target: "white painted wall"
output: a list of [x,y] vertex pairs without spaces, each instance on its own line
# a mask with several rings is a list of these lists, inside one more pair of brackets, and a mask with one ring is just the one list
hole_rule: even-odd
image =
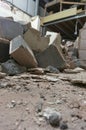
[[8,1],[12,3],[22,10],[26,12],[32,16],[36,15],[35,14],[35,1],[33,0],[5,0]]

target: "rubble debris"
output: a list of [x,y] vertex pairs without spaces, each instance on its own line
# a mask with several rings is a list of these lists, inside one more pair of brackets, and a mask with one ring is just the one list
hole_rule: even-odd
[[[49,41],[49,37],[41,37],[40,32],[32,28],[27,29],[29,30],[24,34],[24,39],[31,48],[33,50],[38,52],[43,51],[48,47]],[[33,39],[33,37],[34,37],[34,38]]]
[[46,108],[44,111],[43,115],[48,122],[53,126],[55,127],[59,127],[60,123],[60,122],[62,119],[62,115],[58,112],[55,110],[51,108]]
[[84,24],[84,27],[80,30],[79,35],[79,58],[84,61],[86,61],[86,43],[85,45],[86,41],[86,26]]
[[19,74],[26,71],[26,68],[24,67],[22,67],[15,62],[15,61],[11,59],[1,64],[2,68],[2,72],[6,73],[11,76],[18,74]]
[[59,50],[56,46],[52,45],[50,45],[46,50],[42,52],[37,54],[36,57],[38,64],[40,67],[45,68],[48,66],[52,66],[60,70],[64,70],[62,69],[66,68],[66,63],[63,56],[62,55],[59,51]]
[[61,72],[56,68],[52,66],[49,66],[45,68],[45,72],[56,73],[57,73],[57,74]]
[[82,73],[75,75],[77,76],[70,77],[70,82],[73,84],[77,84],[82,85],[80,84],[85,85],[86,85],[86,72],[84,71],[85,72],[80,72]]
[[36,106],[36,112],[38,113],[42,111],[43,103],[43,101],[39,101]]
[[36,29],[36,30],[40,31],[40,17],[38,16],[34,16],[36,17],[32,17],[31,20],[31,24],[32,28]]
[[85,70],[79,67],[74,68],[76,69],[65,69],[64,72],[69,73],[79,73],[83,71],[85,71]]
[[0,73],[0,79],[1,79],[5,78],[6,74],[1,72]]
[[0,62],[4,62],[9,59],[9,44],[10,44],[9,40],[8,40],[1,38],[0,39]]
[[29,46],[28,44],[27,46],[27,44],[21,36],[17,36],[17,37],[13,39],[10,43],[10,52],[9,52],[12,57],[21,65],[29,68],[30,66],[32,68],[37,67],[37,62],[33,53]]
[[35,74],[40,75],[44,74],[45,70],[42,68],[30,68],[32,69],[28,69],[28,72],[32,73],[30,74]]
[[19,35],[23,36],[23,27],[18,23],[13,21],[6,18],[0,17],[0,37],[6,39],[11,40],[17,36]]
[[12,100],[11,103],[7,104],[7,107],[10,108],[14,108],[16,105],[16,101],[14,100]]
[[58,33],[47,31],[46,34],[46,36],[50,36],[50,40],[49,45],[56,45],[56,48],[57,46],[60,50],[61,48],[60,49],[61,41],[61,37],[60,33]]
[[68,128],[67,122],[63,121],[60,125],[60,129],[63,130],[69,129]]

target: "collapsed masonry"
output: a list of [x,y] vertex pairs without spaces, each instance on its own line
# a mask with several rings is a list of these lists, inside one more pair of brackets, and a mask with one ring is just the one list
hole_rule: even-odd
[[0,63],[5,62],[11,58],[15,60],[18,64],[27,68],[35,68],[40,67],[45,68],[49,66],[52,66],[59,69],[59,70],[63,70],[66,66],[65,58],[64,57],[61,51],[60,46],[61,42],[61,38],[60,34],[56,33],[47,32],[46,36],[42,37],[41,36],[40,32],[29,26],[26,26],[25,27],[27,27],[26,31],[25,31],[24,25],[22,25],[7,18],[0,17]]
[[[80,30],[79,35],[75,42],[70,41],[66,41],[64,45],[63,46],[62,39],[60,33],[58,33],[47,31],[45,36],[41,36],[40,29],[40,20],[38,15],[37,17],[33,18],[35,21],[34,23],[34,20],[30,21],[30,23],[25,23],[15,22],[12,17],[0,17],[0,62],[1,64],[5,62],[8,64],[12,62],[14,59],[15,63],[14,62],[11,64],[17,64],[28,69],[29,68],[39,68],[37,67],[45,68],[49,67],[52,68],[52,67],[57,69],[61,71],[65,69],[66,68],[74,68],[78,66],[86,69],[85,62],[86,60],[85,55],[86,55],[85,51],[86,47],[85,42],[86,38],[85,34],[86,30],[86,25]],[[75,11],[76,13],[76,11],[75,7],[73,11]],[[9,60],[12,59],[12,61]],[[64,12],[63,10],[62,13]]]

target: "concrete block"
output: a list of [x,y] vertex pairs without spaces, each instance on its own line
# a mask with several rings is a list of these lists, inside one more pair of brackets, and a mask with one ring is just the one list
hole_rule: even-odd
[[57,47],[53,45],[50,45],[46,50],[36,55],[36,58],[39,66],[44,68],[48,66],[52,66],[59,69],[60,70],[64,69],[66,66],[65,60],[63,56]]
[[31,49],[35,51],[40,51],[38,52],[43,51],[48,47],[49,41],[49,37],[42,37],[40,36],[40,32],[32,28],[28,28],[30,29],[24,34],[24,39],[31,48]]
[[80,39],[80,43],[79,48],[81,50],[86,50],[86,40]]
[[86,28],[82,28],[79,32],[79,35],[80,39],[86,40]]
[[23,39],[21,36],[19,36],[17,37],[10,42],[10,55],[21,65],[27,67],[32,67],[30,68],[37,67],[37,62],[34,55],[32,51],[25,41]]
[[55,45],[60,48],[61,42],[61,37],[60,33],[58,33],[47,31],[46,34],[46,36],[50,36],[50,40],[49,45],[53,45],[51,44]]
[[1,39],[0,37],[0,62],[4,62],[9,59],[9,44],[10,42],[4,39]]
[[86,60],[86,50],[79,50],[79,58],[82,60]]
[[40,31],[40,17],[38,16],[34,16],[36,17],[32,17],[31,20],[31,24],[32,28],[36,29],[36,30]]
[[9,18],[6,18],[0,17],[0,37],[3,38],[10,40],[11,40],[19,35],[23,35],[23,27],[18,23],[8,19]]

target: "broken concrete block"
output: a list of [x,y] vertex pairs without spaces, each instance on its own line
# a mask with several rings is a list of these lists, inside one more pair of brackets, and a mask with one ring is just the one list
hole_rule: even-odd
[[4,62],[9,59],[9,44],[10,42],[8,40],[0,38],[0,62]]
[[39,16],[34,16],[36,17],[32,17],[31,20],[31,24],[32,28],[36,29],[36,30],[40,31],[40,20]]
[[49,45],[53,45],[51,44],[55,45],[61,49],[60,47],[61,43],[61,37],[60,33],[58,33],[47,31],[46,34],[46,36],[50,36],[50,40]]
[[86,50],[79,50],[79,58],[82,60],[86,60]]
[[49,37],[42,37],[40,36],[40,32],[32,28],[28,28],[30,29],[24,34],[24,39],[31,48],[31,49],[35,51],[40,51],[38,52],[43,51],[48,47],[49,41]]
[[53,45],[50,45],[46,50],[36,55],[36,60],[37,58],[38,64],[39,66],[45,68],[48,66],[52,66],[59,69],[59,70],[63,70],[66,66],[66,64],[63,56],[57,47]]
[[13,21],[6,18],[0,17],[0,37],[3,38],[10,40],[11,40],[19,35],[23,35],[23,27],[18,23]]
[[10,52],[9,52],[12,57],[21,65],[24,66],[29,67],[33,68],[31,67],[37,67],[37,62],[32,51],[24,40],[21,36],[19,36],[17,37],[10,42]]
[[32,69],[28,69],[28,72],[32,73],[30,74],[42,75],[44,74],[44,69],[42,68],[30,68]]
[[15,62],[15,61],[10,59],[10,60],[7,61],[1,64],[2,68],[2,72],[7,73],[7,74],[12,76],[18,74],[19,74],[26,71],[26,68],[24,67],[22,67]]
[[86,39],[80,39],[79,49],[82,50],[86,50]]

